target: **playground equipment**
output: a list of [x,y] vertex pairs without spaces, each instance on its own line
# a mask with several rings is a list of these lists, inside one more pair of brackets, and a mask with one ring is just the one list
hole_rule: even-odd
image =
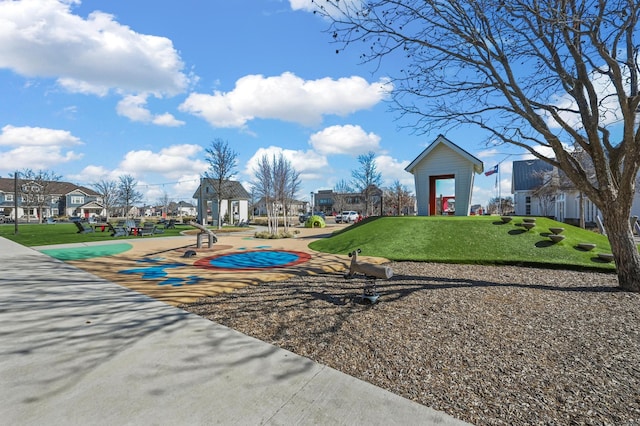
[[212,248],[213,244],[217,242],[217,237],[213,232],[202,225],[197,223],[193,221],[189,221],[188,224],[202,231],[197,235],[197,248],[202,248],[202,238],[206,235],[208,239],[208,248]]
[[187,258],[188,258],[196,256],[197,253],[193,250],[188,250],[180,257]]
[[380,296],[377,292],[376,285],[376,281],[378,278],[383,279],[388,279],[393,276],[393,272],[390,267],[361,262],[358,262],[357,255],[362,252],[360,248],[349,253],[349,257],[351,257],[350,269],[345,274],[345,278],[349,279],[355,277],[356,274],[363,274],[366,279],[362,295],[356,297],[356,300],[361,303],[375,304],[378,300]]

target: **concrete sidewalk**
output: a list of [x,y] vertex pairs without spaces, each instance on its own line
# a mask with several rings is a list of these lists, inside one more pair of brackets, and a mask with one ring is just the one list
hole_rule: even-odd
[[161,425],[248,424],[343,424],[462,425],[461,421],[314,362],[122,287],[0,237],[0,249],[3,259],[0,278],[0,416],[4,425],[91,425],[157,424]]

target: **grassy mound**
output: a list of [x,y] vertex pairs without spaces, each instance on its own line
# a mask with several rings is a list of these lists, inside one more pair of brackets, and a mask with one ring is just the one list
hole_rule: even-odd
[[[611,249],[607,238],[603,235],[545,218],[537,218],[535,227],[527,231],[522,225],[522,218],[516,216],[510,223],[503,223],[499,217],[490,216],[470,217],[450,217],[433,216],[429,217],[390,217],[372,218],[339,231],[329,238],[319,240],[310,244],[310,248],[319,251],[338,254],[345,254],[359,247],[364,255],[377,256],[397,261],[420,261],[475,264],[513,264],[552,267],[591,268],[609,271],[615,270],[615,264],[605,262],[598,258],[597,253],[610,253]],[[562,227],[565,238],[562,242],[554,243],[548,237],[551,233],[548,228]],[[594,243],[597,247],[592,251],[586,251],[576,247],[580,243]]]

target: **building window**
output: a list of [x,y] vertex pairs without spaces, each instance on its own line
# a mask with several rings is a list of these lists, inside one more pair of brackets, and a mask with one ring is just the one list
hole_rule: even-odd
[[14,201],[14,195],[12,194],[5,194],[5,201],[10,202]]
[[531,198],[530,196],[526,196],[525,199],[525,215],[531,215]]
[[71,204],[84,204],[84,197],[80,196],[72,196],[71,199]]

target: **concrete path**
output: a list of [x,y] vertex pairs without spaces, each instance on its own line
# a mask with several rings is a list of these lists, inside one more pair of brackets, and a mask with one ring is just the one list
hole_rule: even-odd
[[0,423],[10,425],[159,425],[262,424],[275,425],[308,424],[460,425],[465,423],[309,360],[155,300],[0,237],[2,264],[0,272]]

